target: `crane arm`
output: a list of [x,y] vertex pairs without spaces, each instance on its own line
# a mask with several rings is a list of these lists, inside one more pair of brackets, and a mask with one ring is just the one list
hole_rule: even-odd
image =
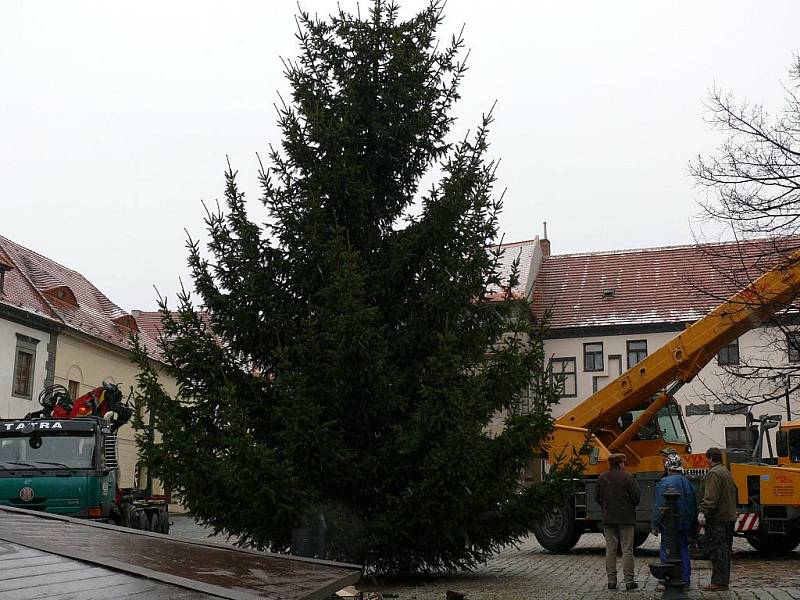
[[793,300],[800,291],[800,251],[797,251],[762,276],[690,326],[684,331],[557,420],[556,425],[584,428],[591,428],[614,422],[624,413],[647,401],[670,383],[687,383],[725,346],[747,331],[760,325],[781,308]]

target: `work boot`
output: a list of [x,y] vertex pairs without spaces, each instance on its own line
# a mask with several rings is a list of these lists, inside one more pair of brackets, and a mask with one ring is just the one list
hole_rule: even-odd
[[701,589],[705,591],[726,591],[728,590],[728,586],[718,585],[719,584],[710,583],[710,584],[703,586]]
[[625,584],[626,590],[631,590],[639,588],[638,583],[632,581],[630,582],[626,582]]

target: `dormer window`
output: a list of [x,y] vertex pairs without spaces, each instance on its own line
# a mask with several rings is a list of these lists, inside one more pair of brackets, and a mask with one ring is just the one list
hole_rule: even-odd
[[73,307],[77,308],[78,304],[76,297],[70,288],[66,286],[58,286],[44,291],[48,298],[53,299]]
[[138,325],[134,317],[130,315],[125,315],[113,319],[113,322],[119,326],[127,329],[133,332],[138,332],[139,330]]

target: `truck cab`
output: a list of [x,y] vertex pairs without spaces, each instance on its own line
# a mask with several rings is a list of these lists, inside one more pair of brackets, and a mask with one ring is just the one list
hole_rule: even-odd
[[777,461],[779,465],[800,468],[800,421],[792,421],[781,424],[777,433],[776,438]]
[[41,418],[16,420],[0,420],[0,505],[38,510],[75,517],[108,520],[115,501],[116,487],[116,441],[106,421],[99,417],[82,417],[66,420]]

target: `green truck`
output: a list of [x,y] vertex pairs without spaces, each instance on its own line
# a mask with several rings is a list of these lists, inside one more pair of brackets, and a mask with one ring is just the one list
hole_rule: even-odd
[[154,496],[147,491],[129,488],[121,489],[118,485],[117,430],[130,419],[131,412],[117,386],[106,384],[73,401],[63,386],[49,386],[39,398],[43,409],[19,419],[0,420],[0,505],[37,510],[167,534],[169,530],[168,504],[164,496]]

